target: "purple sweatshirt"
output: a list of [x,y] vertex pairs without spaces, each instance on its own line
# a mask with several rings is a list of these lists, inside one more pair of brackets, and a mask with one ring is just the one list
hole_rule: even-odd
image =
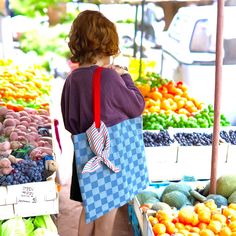
[[[121,76],[115,71],[108,68],[104,68],[101,73],[101,81],[100,79],[101,87],[101,119],[108,128],[129,118],[134,118],[142,114],[145,104],[143,97],[140,92],[135,86],[129,74],[125,74]],[[92,85],[92,77],[97,65],[89,67],[82,67],[75,70],[69,75],[65,82],[61,99],[61,107],[65,128],[73,135],[85,132],[93,123]]]

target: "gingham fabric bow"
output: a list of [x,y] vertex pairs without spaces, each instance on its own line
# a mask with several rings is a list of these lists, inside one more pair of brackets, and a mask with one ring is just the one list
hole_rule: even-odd
[[101,121],[99,131],[95,126],[95,121],[93,124],[86,132],[91,150],[95,153],[96,156],[90,159],[85,165],[83,169],[82,173],[89,173],[93,172],[99,168],[100,168],[102,162],[107,165],[108,169],[109,168],[116,173],[120,171],[119,168],[115,167],[115,165],[108,160],[108,159],[110,152],[110,141],[107,128],[103,122]]

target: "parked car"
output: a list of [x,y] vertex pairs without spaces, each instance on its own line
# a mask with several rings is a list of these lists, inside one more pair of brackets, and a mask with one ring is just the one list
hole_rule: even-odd
[[[216,5],[210,5],[208,6],[198,6],[184,7],[180,8],[174,17],[165,35],[162,46],[162,65],[161,72],[162,76],[177,81],[183,81],[189,88],[190,94],[208,104],[214,104],[215,68],[216,46],[216,33],[217,11]],[[236,123],[236,107],[234,103],[236,96],[234,89],[236,86],[236,29],[232,27],[232,23],[236,20],[236,6],[228,6],[223,8],[225,12],[224,17],[224,31],[223,35],[224,39],[223,52],[222,96],[221,103],[221,110],[231,122],[234,126]]]

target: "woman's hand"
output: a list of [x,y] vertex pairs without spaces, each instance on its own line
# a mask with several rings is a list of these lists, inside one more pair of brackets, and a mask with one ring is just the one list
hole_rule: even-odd
[[110,68],[114,70],[120,75],[127,74],[128,72],[127,68],[117,65],[109,65],[108,68]]

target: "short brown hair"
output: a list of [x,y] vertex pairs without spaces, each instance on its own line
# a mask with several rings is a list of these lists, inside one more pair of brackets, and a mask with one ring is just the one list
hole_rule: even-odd
[[111,56],[115,55],[119,53],[119,39],[116,28],[115,24],[109,20],[101,13],[99,11],[85,10],[79,14],[73,22],[69,36],[69,41],[68,45],[72,54],[71,61],[76,63],[79,62],[80,64],[89,63],[96,63],[95,58],[99,56]]

